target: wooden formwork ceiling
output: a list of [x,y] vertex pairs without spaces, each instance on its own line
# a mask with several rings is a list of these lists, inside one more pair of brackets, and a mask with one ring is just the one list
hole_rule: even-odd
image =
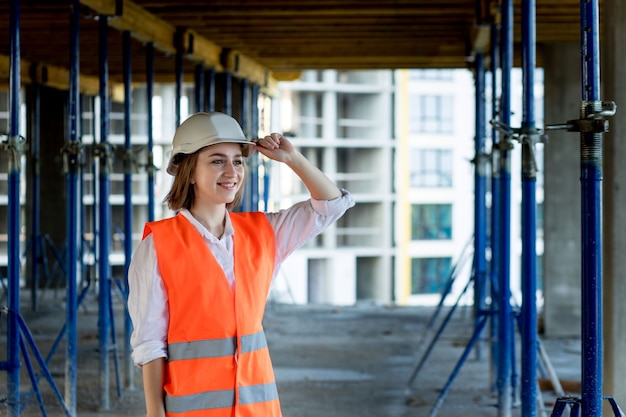
[[[498,21],[499,1],[495,0],[97,0],[81,0],[80,59],[81,83],[86,91],[97,87],[99,57],[98,19],[106,14],[109,27],[108,36],[109,75],[112,82],[122,82],[122,33],[127,30],[132,38],[132,63],[133,81],[145,81],[145,44],[150,41],[155,47],[155,77],[157,81],[174,81],[176,48],[180,47],[184,54],[184,75],[190,80],[197,64],[228,71],[262,85],[274,80],[288,79],[306,69],[461,68],[470,66],[475,49],[489,49],[488,26]],[[66,80],[70,59],[69,25],[72,0],[20,0],[21,41],[20,46],[24,78],[61,85]],[[541,62],[541,46],[546,43],[580,42],[580,2],[576,0],[541,0],[536,4],[538,61]],[[0,79],[7,79],[9,50],[9,0],[0,2],[0,17],[5,24],[0,34]],[[516,45],[520,44],[521,0],[514,0],[515,32]]]

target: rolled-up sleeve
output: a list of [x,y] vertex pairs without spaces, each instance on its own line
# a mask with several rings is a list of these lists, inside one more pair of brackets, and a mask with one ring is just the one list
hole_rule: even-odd
[[130,342],[133,350],[132,357],[135,364],[139,366],[161,357],[167,357],[167,332],[169,321],[169,315],[167,295],[159,271],[152,235],[149,235],[139,244],[130,263],[128,275],[129,287],[128,306],[129,314],[133,324],[133,330]]
[[351,195],[347,190],[342,189],[342,196],[331,200],[321,200],[309,199],[314,210],[320,215],[326,218],[330,225],[331,224],[341,217],[347,210],[355,205],[354,200]]

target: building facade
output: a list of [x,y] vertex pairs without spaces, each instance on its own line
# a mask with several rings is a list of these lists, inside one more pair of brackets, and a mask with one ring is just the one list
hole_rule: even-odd
[[[281,130],[292,134],[296,144],[334,180],[353,194],[357,203],[337,225],[324,233],[318,240],[293,254],[282,269],[283,280],[277,282],[279,298],[299,303],[312,302],[347,304],[366,301],[405,304],[436,303],[453,265],[461,256],[473,229],[473,108],[473,86],[470,71],[386,71],[345,72],[335,71],[307,71],[299,81],[281,84],[277,124]],[[302,189],[287,184],[282,174],[278,178],[276,204],[288,204]]]
[[[438,303],[447,284],[452,284],[445,302],[471,304],[473,300],[472,286],[463,291],[471,276],[473,249],[474,209],[474,183],[475,91],[473,73],[467,69],[447,70],[424,69],[420,70],[348,71],[306,71],[300,80],[280,84],[280,97],[274,102],[273,127],[292,135],[295,144],[334,180],[354,194],[357,205],[337,224],[312,243],[294,253],[284,266],[275,289],[279,300],[298,303],[315,302],[346,304],[368,301],[406,305],[432,305]],[[511,292],[520,301],[521,213],[520,145],[516,145],[512,152],[511,253]],[[279,207],[306,197],[300,184],[287,174],[273,175],[272,203]],[[538,281],[541,288],[543,178],[543,144],[538,144],[535,149],[538,166],[537,189]],[[517,68],[513,73],[511,124],[515,128],[521,126],[522,107],[521,71]],[[537,126],[543,126],[543,72],[537,69],[535,90]],[[490,145],[492,132],[488,129],[486,142]],[[490,190],[486,199],[489,206]]]
[[400,254],[398,261],[398,285],[396,289],[398,301],[402,304],[431,304],[439,301],[441,293],[453,270],[457,273],[452,290],[455,294],[462,290],[469,275],[468,270],[471,266],[471,241],[473,233],[473,209],[474,97],[472,75],[468,70],[409,70],[401,72],[403,88],[399,89],[402,105],[398,107],[398,118],[403,125],[400,155],[404,160],[399,163],[397,175],[405,180],[400,195],[403,222],[398,225],[403,227]]
[[[274,101],[273,128],[287,133],[307,158],[319,167],[335,182],[352,193],[357,203],[346,215],[317,238],[291,255],[282,268],[274,289],[274,297],[283,301],[301,303],[353,304],[359,302],[390,302],[393,298],[395,260],[397,251],[394,223],[397,209],[394,166],[397,142],[394,132],[395,83],[393,71],[305,71],[299,81],[281,84],[279,97]],[[287,170],[271,173],[272,183],[270,196],[275,208],[285,207],[295,201],[308,198],[308,194],[301,183]]]

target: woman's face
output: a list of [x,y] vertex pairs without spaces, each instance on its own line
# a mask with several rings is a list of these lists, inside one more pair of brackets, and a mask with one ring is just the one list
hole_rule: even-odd
[[239,144],[233,143],[219,143],[199,150],[197,162],[191,177],[191,183],[194,187],[195,197],[194,205],[217,204],[227,204],[233,201],[237,192],[243,184],[244,178],[244,158]]

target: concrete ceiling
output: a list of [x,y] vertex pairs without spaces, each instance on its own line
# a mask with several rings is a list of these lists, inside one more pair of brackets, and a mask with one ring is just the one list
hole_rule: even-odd
[[[187,79],[192,79],[196,64],[202,62],[207,67],[232,71],[235,75],[263,84],[271,80],[291,79],[304,69],[454,68],[468,67],[475,48],[488,48],[488,26],[498,19],[499,2],[492,0],[81,0],[80,42],[81,83],[86,92],[97,86],[98,66],[98,15],[108,15],[109,74],[112,82],[122,82],[122,31],[128,31],[132,38],[133,80],[139,82],[145,79],[145,43],[152,42],[155,47],[155,78],[159,81],[174,81],[176,47],[184,51],[184,72]],[[21,46],[24,80],[34,79],[61,87],[66,82],[69,63],[69,21],[72,1],[68,0],[22,0],[20,8]],[[537,3],[537,58],[541,62],[541,46],[546,43],[580,42],[580,2],[576,0],[542,0]],[[1,18],[6,24],[0,34],[0,82],[8,77],[9,35],[9,0],[0,3]],[[520,43],[520,0],[515,0],[515,40]]]

